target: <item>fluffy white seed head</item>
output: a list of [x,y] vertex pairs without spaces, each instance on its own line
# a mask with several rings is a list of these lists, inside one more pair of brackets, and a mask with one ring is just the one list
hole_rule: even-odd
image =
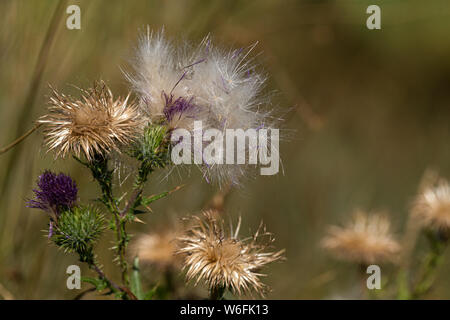
[[[148,30],[140,38],[133,64],[134,72],[126,75],[132,86],[141,98],[140,108],[150,121],[160,121],[164,116],[172,129],[183,128],[192,132],[194,120],[202,120],[203,129],[216,128],[225,133],[226,129],[268,129],[273,127],[273,119],[269,96],[263,93],[266,77],[255,70],[257,66],[252,54],[255,44],[246,49],[226,50],[213,45],[209,36],[205,37],[198,46],[193,46],[185,42],[180,45],[176,45],[165,38],[164,31],[154,32]],[[216,181],[221,185],[236,184],[247,174],[248,165],[229,165],[214,163],[200,165],[206,179]],[[224,144],[223,154],[225,155],[226,149]]]

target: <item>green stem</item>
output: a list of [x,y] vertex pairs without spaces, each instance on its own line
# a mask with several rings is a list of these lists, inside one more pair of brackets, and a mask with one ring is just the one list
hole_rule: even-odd
[[99,266],[93,261],[92,262],[88,262],[89,268],[93,269],[99,276],[99,278],[105,280],[108,285],[109,289],[114,292],[123,292],[123,290],[116,284],[111,280],[109,280]]
[[125,258],[125,254],[129,239],[126,230],[126,224],[127,220],[126,216],[129,210],[137,208],[141,204],[142,196],[141,197],[148,175],[154,170],[150,169],[146,170],[142,170],[143,165],[139,171],[136,185],[130,198],[122,211],[120,211],[117,209],[113,212],[116,220],[116,229],[119,231],[116,231],[117,239],[117,253],[122,272],[122,280],[125,285],[129,285],[128,269],[128,265]]
[[132,291],[140,301],[144,299],[144,294],[142,288],[140,275],[139,258],[136,256],[134,259],[132,268],[131,289]]
[[117,245],[116,246],[116,254],[121,271],[122,281],[125,286],[129,286],[128,265],[125,256],[126,249],[129,239],[126,230],[127,215],[129,211],[134,209],[141,205],[142,199],[142,193],[149,174],[154,170],[153,162],[144,160],[142,161],[137,175],[135,185],[132,194],[122,211],[118,207],[118,201],[113,197],[112,182],[112,177],[113,171],[108,169],[108,161],[102,154],[96,154],[91,162],[85,162],[76,157],[75,159],[90,169],[93,177],[99,184],[101,188],[102,194],[101,200],[112,214],[114,221]]
[[411,297],[413,299],[418,299],[430,291],[435,281],[437,273],[437,270],[442,261],[443,254],[445,250],[446,244],[446,240],[440,238],[436,235],[430,232],[426,234],[429,240],[431,250],[424,262],[422,274],[419,280],[413,290]]
[[401,268],[397,276],[397,289],[398,287],[397,295],[397,299],[400,300],[409,300],[411,296],[408,280],[409,276],[409,272],[405,268]]
[[117,216],[119,214],[116,214],[116,217],[119,221],[119,231],[115,233],[117,234],[118,246],[117,250],[120,264],[122,273],[122,280],[127,287],[129,285],[128,268],[128,263],[126,262],[125,255],[126,249],[129,239],[125,229],[126,221]]
[[94,270],[99,276],[99,278],[105,281],[108,287],[112,292],[117,293],[119,294],[121,298],[126,300],[130,299],[133,300],[137,300],[137,297],[126,287],[121,287],[113,282],[112,280],[109,280],[101,269],[95,262],[96,261],[90,261],[92,262],[88,262],[90,268]]
[[154,168],[145,161],[143,161],[140,167],[137,175],[135,184],[133,192],[124,209],[120,212],[120,216],[123,217],[127,214],[130,209],[134,209],[141,205],[142,197],[142,193],[146,182],[147,182],[149,174],[153,172]]
[[105,274],[101,269],[101,268],[95,260],[95,257],[92,246],[87,251],[83,253],[79,253],[81,262],[86,262],[90,269],[94,270],[98,275],[100,279],[104,280],[108,287],[112,292],[120,294],[123,299],[126,299],[128,295],[131,299],[135,299],[134,295],[128,293],[128,291],[121,287],[111,280],[107,278]]
[[116,254],[121,271],[122,281],[126,287],[129,285],[128,270],[128,265],[125,258],[125,253],[128,240],[128,235],[126,234],[125,225],[126,221],[122,218],[118,208],[117,203],[113,195],[112,186],[112,175],[113,171],[108,169],[108,160],[103,156],[97,153],[91,162],[85,162],[76,157],[75,159],[90,169],[93,177],[98,183],[101,189],[102,195],[101,200],[113,216],[115,228],[116,240],[117,243],[116,248]]

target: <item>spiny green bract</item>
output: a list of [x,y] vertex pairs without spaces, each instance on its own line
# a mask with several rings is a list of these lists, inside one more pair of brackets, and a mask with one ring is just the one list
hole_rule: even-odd
[[163,168],[170,162],[170,145],[168,139],[168,130],[166,126],[155,124],[149,124],[144,130],[143,134],[140,140],[134,145],[130,151],[130,155],[140,161],[141,161],[141,166],[140,171],[143,171],[138,175],[144,179],[146,179],[146,175],[156,168]]
[[93,245],[98,239],[104,229],[104,218],[102,214],[100,214],[96,208],[89,206],[79,206],[63,212],[58,219],[54,234],[51,238],[57,246],[61,248],[66,252],[75,252],[79,254],[82,261],[87,261],[91,258]]

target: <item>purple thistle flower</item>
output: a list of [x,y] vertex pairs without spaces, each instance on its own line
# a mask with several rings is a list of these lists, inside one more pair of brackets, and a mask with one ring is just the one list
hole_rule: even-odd
[[40,209],[45,211],[55,218],[57,218],[63,209],[64,210],[73,207],[74,204],[77,198],[77,194],[78,190],[75,182],[68,176],[62,173],[56,174],[48,170],[39,176],[37,183],[38,188],[32,190],[35,192],[35,198],[27,202],[27,207]]
[[165,101],[165,106],[163,111],[167,121],[171,122],[177,114],[180,119],[183,114],[190,114],[195,112],[197,108],[193,103],[193,98],[187,99],[182,97],[178,97],[175,101],[172,94],[168,95],[163,92],[163,94]]

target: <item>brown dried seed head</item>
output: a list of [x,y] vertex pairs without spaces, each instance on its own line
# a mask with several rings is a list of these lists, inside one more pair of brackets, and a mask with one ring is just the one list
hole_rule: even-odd
[[400,245],[393,237],[390,232],[390,222],[386,216],[378,214],[369,215],[359,211],[351,222],[344,228],[334,226],[330,228],[329,233],[322,241],[322,246],[327,249],[338,258],[362,264],[366,264],[379,263],[385,261],[394,262],[397,254],[400,250]]
[[176,249],[176,239],[179,234],[177,231],[169,230],[163,230],[163,231],[146,234],[139,236],[131,247],[132,254],[139,257],[140,261],[154,265],[162,269],[173,268],[179,266],[179,257],[175,255]]
[[196,286],[201,279],[207,284],[210,289],[224,287],[238,294],[251,293],[252,290],[261,295],[264,293],[265,285],[261,282],[259,270],[268,263],[283,259],[284,250],[273,252],[267,251],[273,241],[271,234],[267,233],[262,225],[254,235],[245,239],[238,239],[240,222],[235,230],[226,235],[223,220],[213,211],[205,211],[202,217],[195,216],[191,218],[192,226],[185,236],[179,238],[180,246],[178,253],[184,255],[184,261],[188,280],[196,279]]
[[412,215],[422,226],[436,230],[448,232],[450,229],[450,186],[448,181],[441,179],[435,184],[428,185],[418,195],[415,200],[412,210]]
[[89,161],[97,154],[106,154],[113,150],[118,150],[120,145],[129,143],[136,137],[137,129],[142,126],[137,107],[134,103],[128,101],[129,96],[124,99],[120,98],[114,99],[110,90],[104,82],[95,82],[93,87],[87,90],[80,89],[82,97],[78,99],[65,95],[53,89],[50,99],[50,105],[48,114],[40,118],[39,122],[45,124],[45,137],[48,148],[56,151],[56,156],[66,156],[69,152],[79,156],[83,153]]

